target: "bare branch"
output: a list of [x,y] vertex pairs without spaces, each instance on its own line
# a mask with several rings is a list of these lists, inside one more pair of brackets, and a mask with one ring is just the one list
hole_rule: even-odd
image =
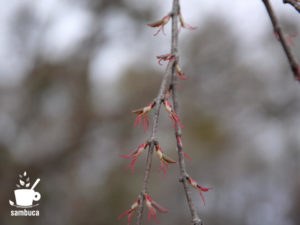
[[[180,175],[181,176],[180,181],[182,182],[187,201],[191,213],[192,219],[192,225],[198,225],[202,224],[202,222],[198,215],[191,198],[190,189],[189,185],[185,177],[188,177],[186,170],[184,158],[183,147],[180,142],[181,138],[181,127],[175,122],[175,135],[177,142],[178,159],[179,163]],[[178,13],[180,9],[179,0],[173,0],[172,29],[172,33],[171,54],[176,57],[176,61],[177,63],[179,59],[178,54],[178,29],[177,25],[178,21]],[[172,79],[171,83],[172,91],[172,99],[174,106],[174,111],[178,116],[178,110],[179,106],[177,97],[177,93],[176,89],[177,79],[175,65],[176,63],[174,63],[172,69]]]
[[144,173],[144,178],[143,187],[140,196],[139,195],[140,202],[138,210],[137,221],[137,225],[141,225],[144,206],[143,201],[144,201],[144,197],[147,192],[147,188],[150,175],[152,161],[153,149],[156,142],[156,137],[158,125],[159,115],[162,101],[164,98],[164,94],[166,90],[168,82],[170,78],[171,73],[171,69],[173,65],[173,61],[169,61],[163,77],[159,91],[157,96],[155,100],[155,112],[153,120],[153,126],[150,139],[149,142],[150,142],[149,151],[148,150],[146,165]]
[[[180,11],[179,0],[173,0],[173,5],[171,13],[170,13],[159,22],[157,26],[161,26],[162,31],[165,24],[165,20],[169,20],[169,17],[172,17],[172,32],[171,49],[171,53],[165,56],[170,56],[170,58],[163,56],[158,57],[159,59],[164,61],[168,60],[168,64],[163,76],[163,77],[158,94],[155,100],[155,111],[153,121],[153,125],[151,135],[148,141],[149,145],[149,152],[148,150],[146,165],[144,173],[144,177],[143,186],[139,198],[140,203],[138,207],[137,221],[137,225],[141,225],[144,208],[144,199],[147,194],[147,190],[151,169],[152,162],[152,158],[154,147],[157,143],[156,137],[157,133],[159,117],[161,105],[164,101],[168,85],[175,87],[176,79],[176,64],[178,61],[178,17],[181,16]],[[178,138],[179,136],[181,139],[181,128],[182,127],[178,126],[178,121],[173,123],[175,123],[177,144],[178,151],[181,180],[183,184],[186,195],[187,200],[191,213],[192,217],[192,221],[194,225],[201,225],[202,223],[198,216],[190,196],[189,185],[186,178],[189,175],[186,172],[184,160],[184,155],[181,144]],[[173,94],[174,110],[176,115],[176,113],[178,106],[175,88],[173,88],[172,87]],[[194,27],[186,25],[181,17],[181,26],[186,27],[190,29],[194,29]],[[174,56],[175,60],[172,60]]]
[[300,14],[300,1],[298,0],[283,0],[284,4],[285,3],[291,4]]
[[266,8],[272,23],[275,35],[278,36],[280,42],[288,59],[290,66],[296,80],[300,81],[300,77],[299,66],[294,55],[293,54],[286,38],[279,24],[269,0],[262,0]]
[[144,208],[144,197],[146,193],[147,189],[148,182],[150,175],[151,168],[152,162],[152,157],[153,153],[154,143],[152,142],[149,147],[149,152],[148,150],[146,165],[144,174],[144,178],[143,187],[141,193],[139,197],[140,202],[138,210],[137,220],[137,224],[140,225],[141,225],[143,212]]

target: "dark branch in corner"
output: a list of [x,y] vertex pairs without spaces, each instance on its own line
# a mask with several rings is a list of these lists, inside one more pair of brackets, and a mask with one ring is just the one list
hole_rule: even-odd
[[294,0],[283,0],[284,3],[287,3],[291,5],[300,13],[300,1]]
[[292,71],[296,80],[300,81],[300,71],[299,66],[295,57],[292,52],[287,40],[279,24],[269,0],[262,0],[266,8],[272,23],[275,35],[279,37],[278,38],[282,46],[287,57]]

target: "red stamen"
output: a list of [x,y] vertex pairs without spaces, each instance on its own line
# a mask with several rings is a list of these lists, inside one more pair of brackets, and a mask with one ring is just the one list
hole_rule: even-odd
[[126,167],[126,169],[127,171],[130,167],[132,169],[132,173],[134,173],[134,169],[136,168],[134,168],[137,158],[137,157],[133,159],[131,163],[130,163],[128,167]]
[[192,162],[192,158],[185,152],[183,152],[184,156],[191,162]]
[[178,78],[182,80],[188,80],[189,78],[189,76],[185,76],[185,77],[181,75],[179,75]]

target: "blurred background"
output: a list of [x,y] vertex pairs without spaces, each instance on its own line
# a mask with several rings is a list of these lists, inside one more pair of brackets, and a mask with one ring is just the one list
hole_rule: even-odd
[[[156,96],[165,66],[158,66],[155,56],[168,53],[170,46],[170,23],[166,27],[166,35],[152,36],[156,31],[145,24],[158,20],[168,13],[171,8],[171,1],[106,0],[9,0],[0,9],[0,220],[0,225],[72,225],[94,225],[127,224],[127,219],[117,220],[118,216],[129,208],[141,191],[146,153],[137,160],[135,174],[125,170],[130,161],[120,158],[118,154],[127,154],[147,139],[150,135],[133,126],[135,117],[130,110],[145,106]],[[204,207],[197,191],[192,190],[192,196],[200,216],[205,224],[260,225],[300,225],[300,85],[295,82],[282,49],[274,36],[270,21],[261,0],[205,1],[181,1],[182,13],[187,23],[199,28],[195,31],[181,30],[179,45],[182,70],[191,78],[180,83],[180,115],[185,126],[183,130],[183,143],[185,151],[193,158],[192,162],[186,162],[189,174],[202,185],[214,189],[205,194],[206,202]],[[190,217],[182,186],[178,181],[179,173],[177,165],[171,165],[165,180],[158,171],[159,161],[154,155],[149,187],[151,197],[169,210],[168,214],[158,215],[161,224],[189,224]],[[42,179],[36,189],[41,193],[39,217],[11,217],[8,199],[14,200],[13,191],[18,180],[18,174],[27,171],[32,180],[38,177]],[[278,0],[273,0],[272,3],[285,33],[291,35],[300,33],[300,16],[294,9]],[[177,158],[172,124],[163,109],[160,118],[158,138],[163,149],[170,157]],[[297,36],[292,50],[300,60],[300,40]]]

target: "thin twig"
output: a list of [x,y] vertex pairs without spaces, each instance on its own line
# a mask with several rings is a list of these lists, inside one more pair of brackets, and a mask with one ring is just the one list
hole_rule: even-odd
[[296,80],[300,81],[300,77],[299,66],[296,59],[291,50],[284,34],[279,24],[269,0],[262,0],[266,8],[272,23],[275,35],[277,35],[282,46],[287,57],[292,71]]
[[[179,140],[181,140],[181,127],[175,122],[175,135],[177,142],[178,159],[179,163],[180,175],[181,176],[180,181],[182,182],[184,190],[192,217],[192,225],[198,225],[202,224],[201,220],[198,215],[193,203],[190,192],[190,187],[186,179],[187,175],[184,158],[183,148]],[[178,13],[180,9],[179,0],[173,0],[172,29],[172,37],[171,50],[171,54],[175,56],[177,64],[179,59],[178,54],[178,26],[177,28],[178,20]],[[176,89],[177,79],[175,67],[175,62],[172,68],[172,79],[171,83],[172,91],[172,99],[174,106],[174,111],[178,116],[178,106],[179,106],[177,97],[177,93]]]
[[150,175],[152,160],[153,151],[154,145],[156,142],[156,137],[158,125],[159,115],[162,101],[164,97],[164,94],[166,90],[169,79],[171,74],[171,70],[173,63],[172,61],[169,61],[162,80],[158,94],[155,100],[156,105],[155,106],[155,112],[153,120],[153,126],[150,139],[149,142],[150,142],[149,151],[148,150],[146,165],[144,173],[144,178],[143,187],[140,196],[139,195],[140,202],[138,210],[137,219],[137,225],[141,225],[144,206],[144,197],[147,192],[147,188]]
[[283,0],[284,4],[285,3],[291,4],[300,14],[300,2],[296,0]]

